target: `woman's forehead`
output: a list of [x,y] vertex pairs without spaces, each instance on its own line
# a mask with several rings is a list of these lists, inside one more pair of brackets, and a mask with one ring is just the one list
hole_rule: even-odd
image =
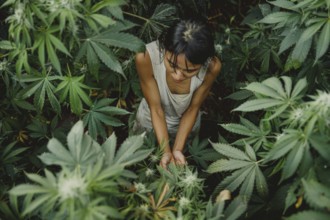
[[177,65],[177,66],[181,68],[188,67],[197,67],[202,66],[199,64],[194,64],[189,61],[186,57],[184,53],[179,53],[181,54],[175,55],[174,53],[167,51],[166,54],[167,59],[172,62],[172,63]]

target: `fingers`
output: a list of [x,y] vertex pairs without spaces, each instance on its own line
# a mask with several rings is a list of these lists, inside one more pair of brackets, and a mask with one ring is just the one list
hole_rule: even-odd
[[173,151],[173,155],[175,162],[176,165],[178,165],[182,166],[187,164],[187,162],[184,155],[183,155],[181,151]]
[[167,167],[170,163],[174,162],[173,163],[178,166],[182,166],[187,165],[187,162],[184,155],[183,155],[181,151],[174,151],[171,153],[164,153],[160,162],[160,166],[165,169],[167,169]]
[[164,153],[162,157],[160,162],[160,166],[161,166],[165,169],[167,169],[167,166],[169,163],[174,161],[173,158],[173,157],[172,153]]
[[175,164],[180,166],[187,165],[187,161],[183,160],[175,160]]

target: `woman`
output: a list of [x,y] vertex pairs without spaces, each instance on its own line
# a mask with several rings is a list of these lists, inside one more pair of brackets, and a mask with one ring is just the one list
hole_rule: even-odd
[[[144,96],[138,109],[133,131],[149,130],[153,129],[157,138],[159,145],[163,148],[164,152],[160,164],[164,169],[172,161],[179,165],[187,163],[182,152],[185,146],[185,142],[190,134],[197,134],[200,124],[200,107],[207,96],[213,83],[219,74],[221,67],[219,59],[215,57],[214,43],[211,31],[205,23],[195,20],[183,20],[170,27],[161,39],[147,44],[145,53],[138,53],[135,58],[136,66],[139,77],[142,90]],[[175,141],[171,149],[170,145],[170,137]]]

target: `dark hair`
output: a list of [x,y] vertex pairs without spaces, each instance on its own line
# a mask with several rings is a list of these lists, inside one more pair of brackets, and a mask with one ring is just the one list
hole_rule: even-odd
[[191,63],[196,64],[203,64],[211,57],[215,55],[214,41],[211,30],[208,26],[207,23],[201,20],[192,19],[182,20],[177,22],[173,25],[163,34],[159,40],[161,50],[162,48],[174,54],[174,60],[176,61],[177,56],[182,53],[186,55],[185,56]]

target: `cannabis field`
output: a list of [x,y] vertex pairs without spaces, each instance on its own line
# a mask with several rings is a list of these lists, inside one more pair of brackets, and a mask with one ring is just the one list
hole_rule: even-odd
[[[0,11],[0,220],[33,219],[61,219],[88,220],[107,219],[144,220],[170,219],[187,220],[281,219],[294,220],[330,220],[330,0],[231,0],[225,1],[203,0],[2,0]],[[201,133],[186,144],[185,153],[188,162],[186,166],[169,165],[167,171],[158,166],[162,153],[152,132],[134,136],[129,131],[142,95],[134,62],[134,54],[145,50],[144,44],[157,39],[161,32],[179,18],[197,13],[207,18],[214,31],[216,52],[222,63],[222,69],[203,107]]]

